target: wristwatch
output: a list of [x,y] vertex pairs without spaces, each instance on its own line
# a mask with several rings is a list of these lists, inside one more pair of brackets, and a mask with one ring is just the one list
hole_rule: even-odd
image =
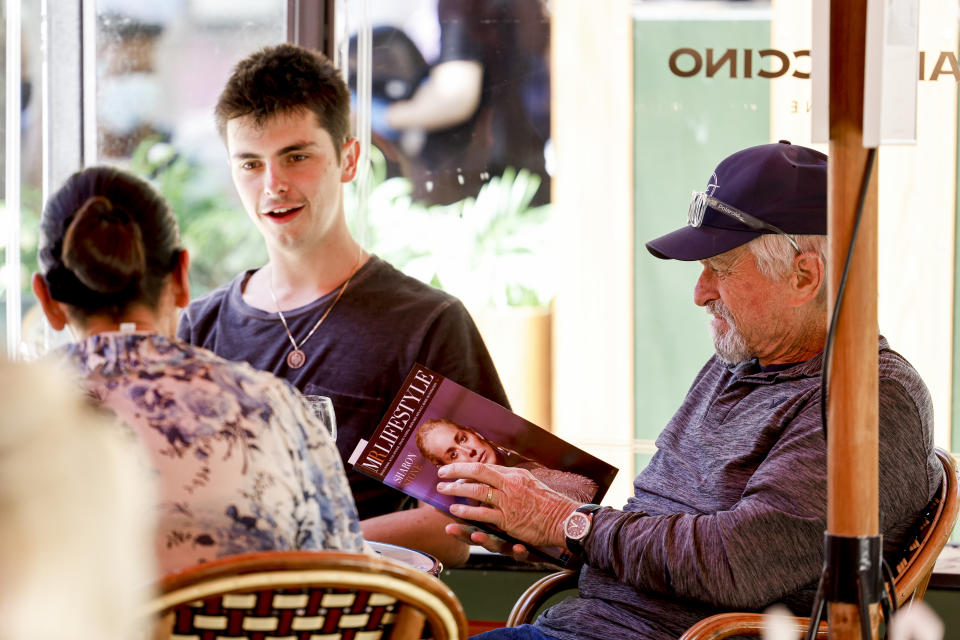
[[593,513],[600,509],[601,505],[591,504],[587,504],[578,508],[567,517],[563,525],[566,545],[571,552],[578,555],[583,554],[583,548],[582,543],[589,533],[592,525]]

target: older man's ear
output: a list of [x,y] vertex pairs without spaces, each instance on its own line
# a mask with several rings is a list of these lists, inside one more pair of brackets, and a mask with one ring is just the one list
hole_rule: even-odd
[[817,298],[821,288],[825,287],[826,269],[822,259],[815,251],[809,251],[796,256],[794,264],[794,270],[791,276],[791,284],[794,294],[796,305],[799,306]]

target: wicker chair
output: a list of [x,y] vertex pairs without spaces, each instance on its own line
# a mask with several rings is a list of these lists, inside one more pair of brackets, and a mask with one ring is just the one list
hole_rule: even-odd
[[[943,467],[943,478],[939,492],[929,504],[915,526],[915,530],[910,542],[895,565],[895,597],[899,607],[924,597],[937,558],[947,542],[957,521],[959,498],[956,466],[951,454],[937,447],[936,454]],[[704,619],[687,630],[680,640],[719,640],[739,635],[760,636],[763,630],[763,615],[759,613],[723,613]],[[542,578],[529,587],[516,602],[508,618],[507,626],[515,626],[530,622],[548,598],[562,591],[576,588],[578,573],[571,571],[561,571]],[[809,623],[809,618],[796,617],[795,628],[800,632],[805,632]],[[827,638],[827,623],[821,623],[817,638]]]
[[308,640],[312,638],[358,640],[424,638],[424,625],[435,640],[457,640],[468,636],[465,614],[454,593],[435,577],[389,559],[338,551],[272,551],[237,555],[206,563],[165,577],[158,585],[159,594],[150,602],[145,613],[156,618],[154,640],[210,640],[235,638]]

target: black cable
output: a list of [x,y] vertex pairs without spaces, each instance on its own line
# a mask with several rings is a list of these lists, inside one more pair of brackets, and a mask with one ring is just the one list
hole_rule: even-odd
[[881,559],[882,567],[884,587],[881,599],[881,605],[883,609],[884,618],[888,623],[892,618],[892,614],[898,610],[898,606],[896,594],[896,588],[895,577],[892,569],[886,559]]
[[830,361],[835,334],[835,329],[843,299],[861,219],[867,192],[875,158],[876,148],[869,148],[865,170],[862,179],[857,210],[840,281],[837,292],[832,315],[828,328],[823,354],[821,376],[821,388],[820,392],[822,427],[825,439],[827,434],[827,392]]
[[821,573],[808,626],[807,631],[803,640],[814,640],[825,610],[826,604],[824,586],[825,574]]

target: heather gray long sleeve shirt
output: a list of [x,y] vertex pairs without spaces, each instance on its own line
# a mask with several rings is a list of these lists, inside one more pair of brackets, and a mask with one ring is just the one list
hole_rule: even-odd
[[[657,440],[658,451],[634,483],[635,493],[622,511],[605,508],[595,514],[592,532],[585,542],[585,566],[578,581],[580,594],[549,609],[537,621],[545,633],[564,640],[576,638],[676,638],[697,620],[725,610],[761,610],[774,602],[783,602],[800,615],[809,615],[823,562],[823,538],[826,527],[826,446],[821,424],[820,379],[821,355],[784,370],[763,372],[754,361],[729,368],[715,356],[707,362],[696,378],[684,402]],[[908,530],[939,487],[940,466],[933,452],[931,398],[917,372],[881,338],[879,355],[880,475],[880,524],[886,553],[902,548]]]

